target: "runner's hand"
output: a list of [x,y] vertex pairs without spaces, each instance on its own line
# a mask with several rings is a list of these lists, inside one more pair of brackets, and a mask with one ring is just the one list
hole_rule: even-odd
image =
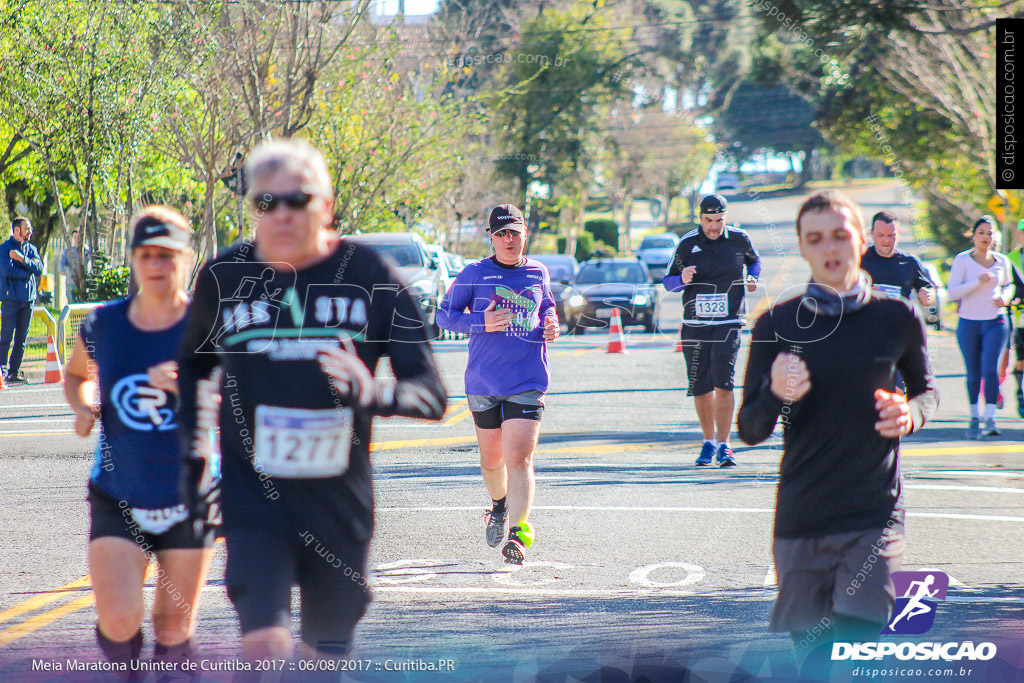
[[376,381],[362,360],[353,352],[340,348],[331,348],[320,351],[319,358],[321,369],[328,375],[340,394],[350,397],[351,401],[361,408],[365,408],[371,405],[376,397],[377,391]]
[[151,367],[147,369],[149,383],[154,387],[172,393],[178,393],[178,365],[176,361],[167,361]]
[[75,409],[75,418],[74,429],[77,435],[84,437],[88,436],[98,416],[98,408],[94,406],[84,405]]
[[805,362],[798,355],[784,352],[777,355],[771,367],[771,391],[776,397],[785,402],[791,403],[801,400],[809,391],[811,386],[808,369]]
[[986,271],[979,275],[978,280],[979,285],[986,285],[995,282],[996,278],[991,272]]
[[680,274],[680,277],[683,284],[689,284],[692,280],[696,272],[697,267],[693,265],[683,268]]
[[18,250],[12,249],[9,253],[10,258],[20,262],[24,263],[25,261],[24,255]]
[[485,331],[490,332],[506,331],[511,323],[513,315],[511,311],[504,309],[496,309],[497,303],[492,300],[484,311]]
[[874,392],[875,406],[878,411],[880,419],[875,425],[875,429],[885,438],[897,438],[910,433],[912,428],[911,412],[905,395],[897,392],[889,392],[879,388]]
[[756,290],[758,282],[756,278],[751,275],[747,275],[745,280],[746,284],[746,288],[748,292],[753,292]]
[[930,288],[923,288],[918,290],[918,297],[921,304],[925,306],[929,306],[933,304],[935,300],[935,292]]
[[545,317],[544,326],[544,332],[543,337],[545,342],[554,342],[560,335],[560,325],[556,314],[550,314]]

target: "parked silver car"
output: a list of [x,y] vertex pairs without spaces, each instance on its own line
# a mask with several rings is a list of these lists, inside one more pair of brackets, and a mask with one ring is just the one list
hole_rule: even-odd
[[440,263],[428,253],[423,241],[416,233],[369,233],[346,236],[345,240],[367,245],[390,261],[396,266],[409,287],[415,299],[419,302],[422,313],[432,332],[436,332],[436,310],[446,290]]
[[649,235],[644,238],[639,247],[635,252],[636,256],[645,263],[652,278],[655,282],[660,282],[666,274],[678,244],[679,238],[675,233],[662,233],[664,234]]

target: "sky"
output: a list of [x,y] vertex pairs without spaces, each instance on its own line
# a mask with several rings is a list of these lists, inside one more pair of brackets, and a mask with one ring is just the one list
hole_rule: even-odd
[[[438,0],[405,0],[406,15],[419,15],[430,14],[436,11],[438,7]],[[375,4],[374,13],[382,15],[393,15],[397,13],[398,9],[398,0],[379,0]]]

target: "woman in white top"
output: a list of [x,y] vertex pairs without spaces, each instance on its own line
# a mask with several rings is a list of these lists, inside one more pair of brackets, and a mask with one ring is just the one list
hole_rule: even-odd
[[[1005,311],[1013,292],[1010,262],[1005,256],[995,251],[993,234],[997,228],[994,219],[984,215],[976,221],[971,231],[973,249],[959,253],[954,259],[947,288],[950,299],[959,300],[959,320],[957,338],[967,370],[967,386],[971,418],[967,438],[976,439],[982,436],[1000,436],[994,420],[999,389],[998,368],[999,357],[1008,340],[1009,326]],[[981,427],[978,401],[983,378],[985,398],[984,430]]]

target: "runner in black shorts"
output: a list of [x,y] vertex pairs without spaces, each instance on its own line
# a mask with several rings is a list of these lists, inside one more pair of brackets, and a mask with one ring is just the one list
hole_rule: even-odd
[[736,465],[734,454],[728,443],[734,412],[733,380],[742,327],[744,290],[754,292],[761,269],[761,261],[746,232],[725,224],[726,200],[718,195],[708,195],[702,199],[700,206],[701,226],[681,238],[664,282],[667,291],[682,291],[683,314],[682,341],[689,382],[688,395],[695,397],[696,408],[704,440],[696,466],[710,465],[716,458],[719,466],[727,467]]
[[[502,551],[507,563],[522,564],[534,535],[528,520],[535,489],[533,454],[538,441],[545,394],[551,378],[546,345],[559,337],[559,327],[548,272],[543,264],[524,257],[528,231],[520,209],[507,203],[494,207],[489,218],[489,233],[495,255],[466,267],[457,278],[438,310],[438,324],[443,328],[470,334],[468,366],[465,375],[467,399],[476,425],[483,477],[493,505],[486,514],[486,542],[494,548],[505,541]],[[511,519],[507,537],[504,530]]]
[[[781,414],[785,429],[775,518],[773,552],[780,590],[769,625],[772,631],[789,631],[800,657],[817,650],[804,672],[822,676],[833,641],[875,640],[887,622],[895,597],[890,574],[902,564],[904,512],[899,465],[900,437],[921,428],[937,407],[933,373],[929,367],[923,318],[918,310],[904,298],[892,298],[870,287],[870,280],[859,268],[864,241],[860,209],[839,192],[831,191],[812,196],[801,207],[796,222],[801,254],[811,267],[812,279],[803,295],[780,303],[759,318],[754,327],[738,423],[739,436],[752,446],[769,438]],[[906,395],[894,390],[897,369],[906,381]]]
[[[275,141],[253,150],[246,169],[256,222],[255,241],[228,249],[200,271],[179,357],[182,404],[181,436],[187,445],[204,438],[204,430],[196,426],[195,383],[220,366],[223,531],[228,553],[225,583],[242,625],[242,656],[249,660],[292,657],[291,587],[299,585],[303,657],[341,658],[350,651],[355,627],[370,600],[367,559],[373,528],[373,492],[369,452],[371,425],[374,414],[440,419],[447,399],[427,341],[428,333],[415,301],[395,271],[367,247],[343,241],[330,229],[333,190],[322,154],[301,141]],[[373,376],[383,355],[389,355],[396,382],[378,382]]]
[[[150,555],[155,554],[158,566],[152,616],[156,659],[177,662],[196,657],[192,641],[200,595],[212,555],[213,533],[206,520],[192,516],[179,489],[183,461],[175,429],[178,416],[174,385],[157,368],[173,360],[183,333],[189,301],[183,285],[191,263],[189,244],[191,227],[182,215],[163,207],[149,207],[134,218],[131,263],[140,290],[135,296],[111,302],[88,314],[66,368],[65,394],[76,415],[75,430],[82,437],[89,435],[98,416],[102,426],[89,483],[90,523],[89,564],[98,617],[96,635],[103,653],[112,661],[130,667],[142,650],[143,586]],[[210,492],[217,475],[215,461],[196,482]],[[92,405],[94,383],[99,382],[100,406]]]

